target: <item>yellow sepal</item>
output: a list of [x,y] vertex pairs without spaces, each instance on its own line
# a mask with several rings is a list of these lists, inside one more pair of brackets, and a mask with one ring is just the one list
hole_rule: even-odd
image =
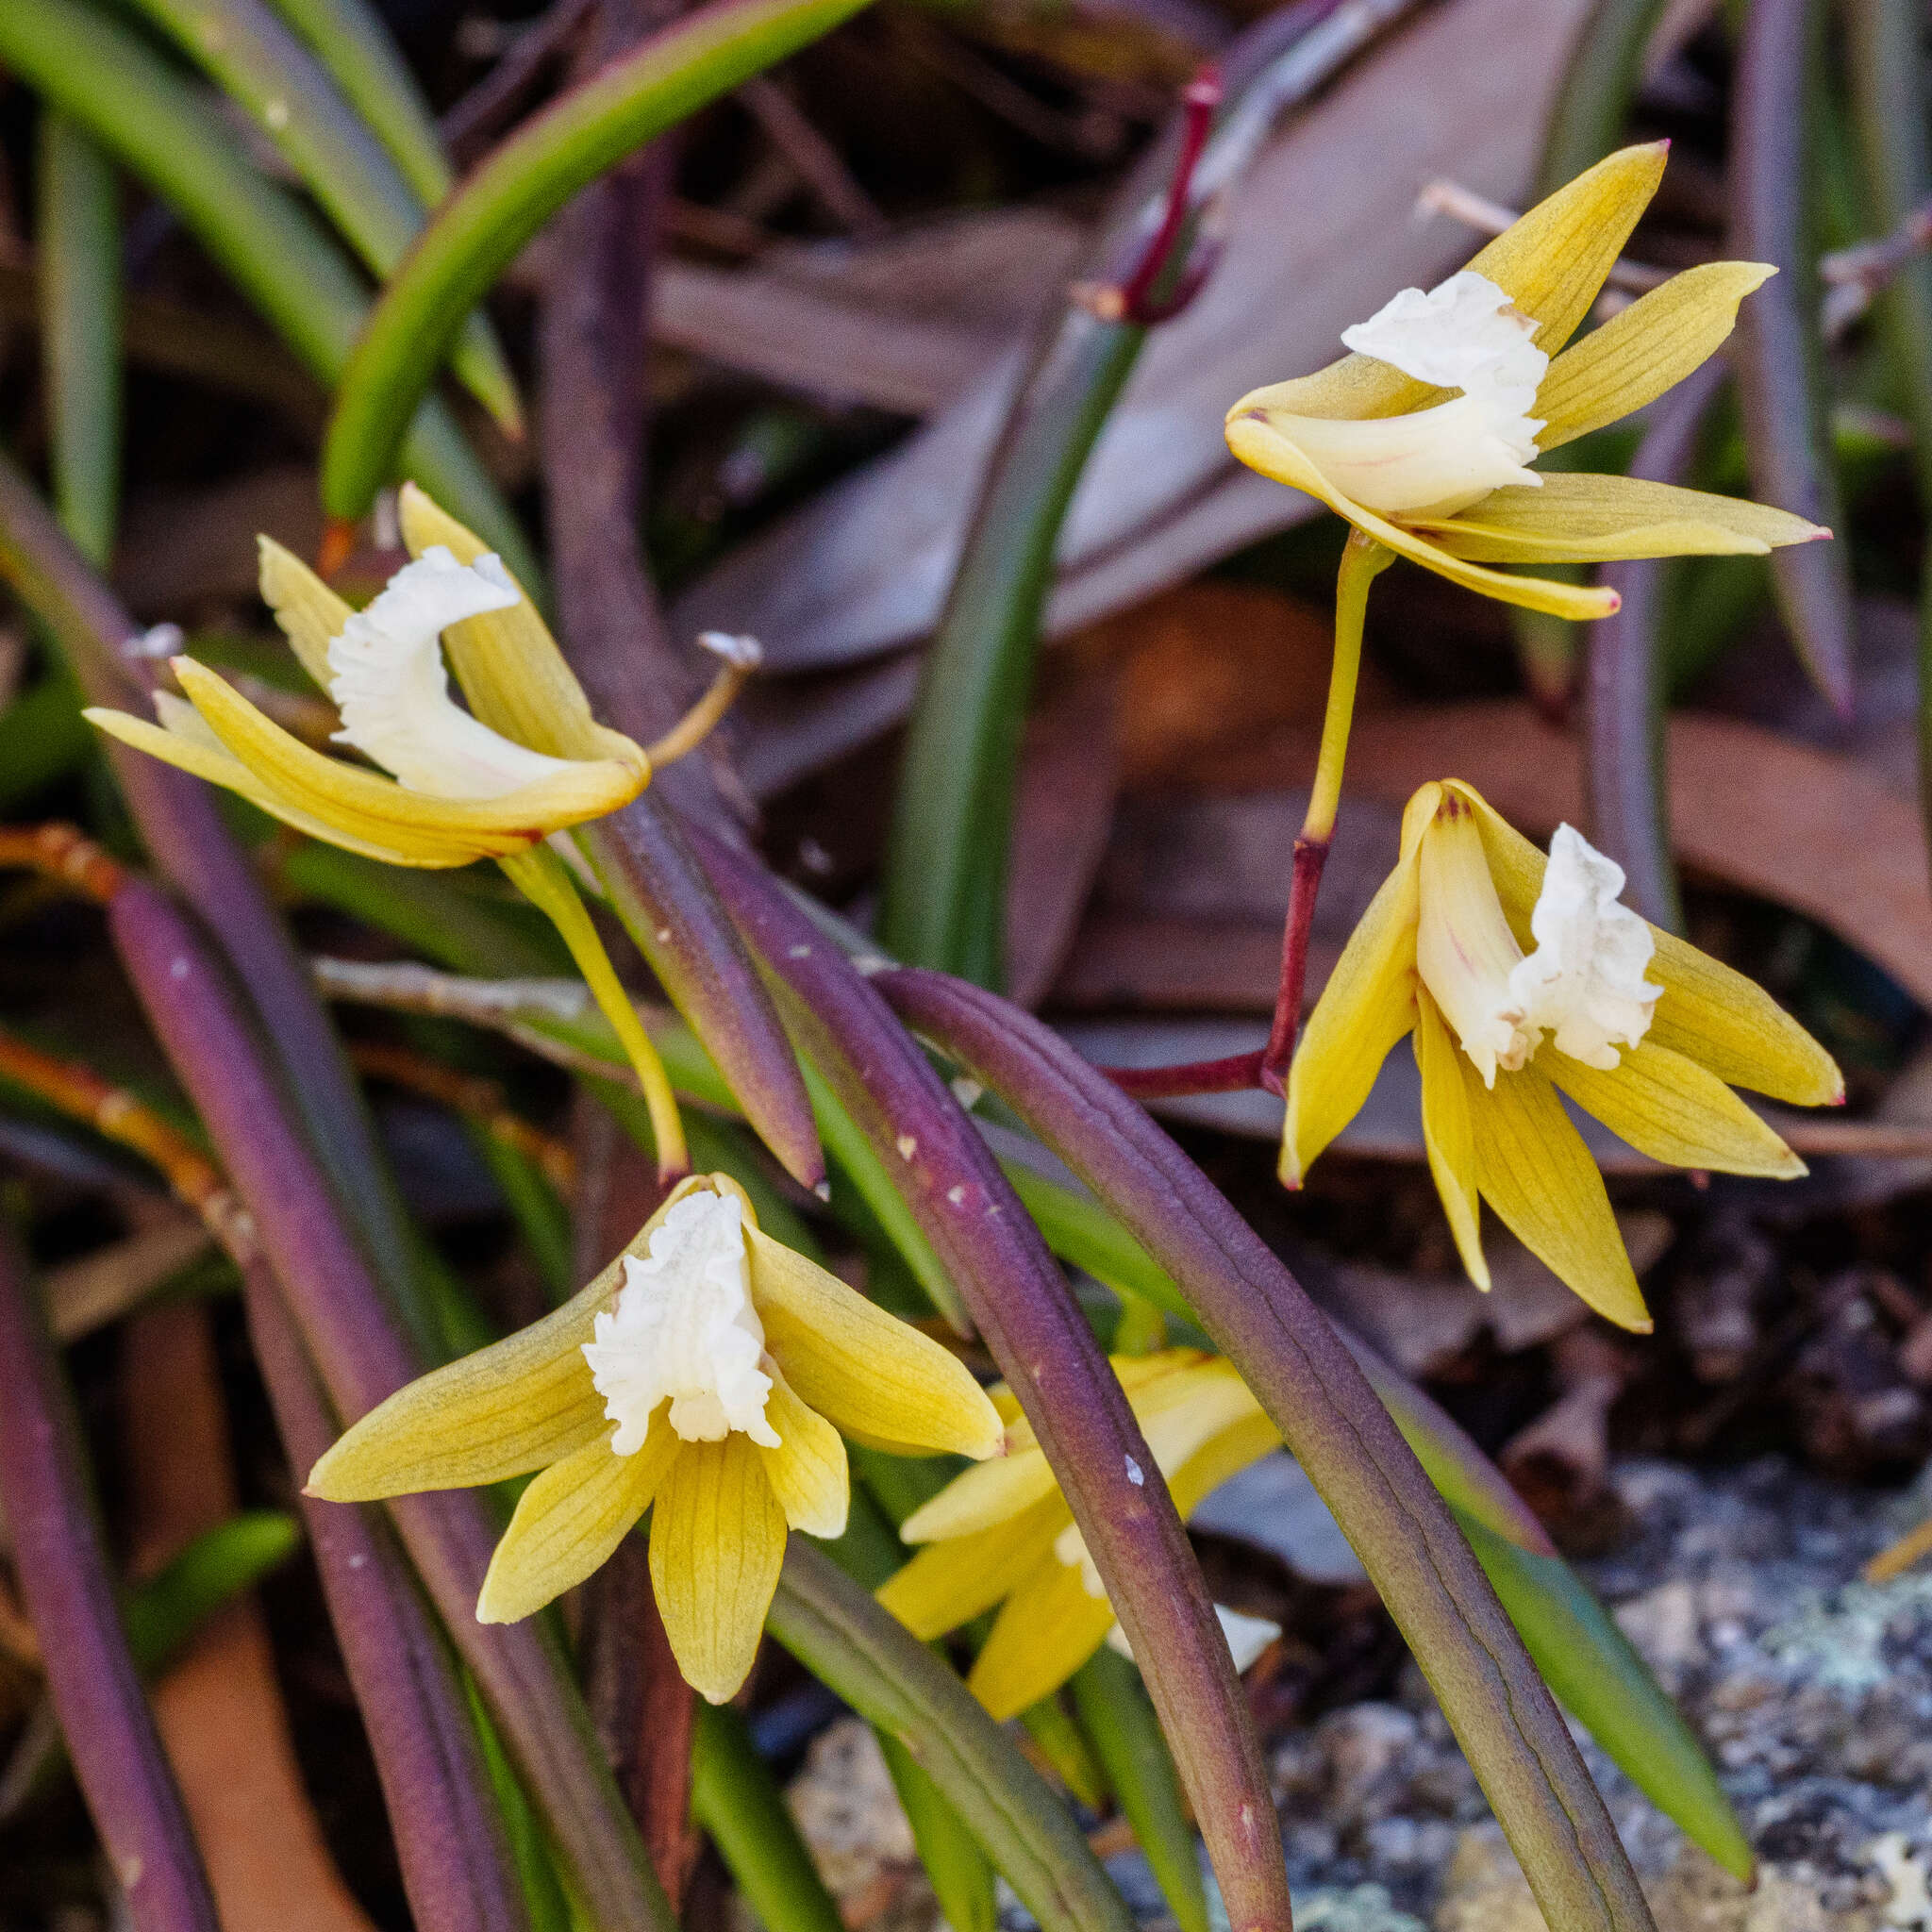
[[767,1477],[790,1527],[817,1538],[838,1538],[846,1528],[850,1497],[848,1460],[844,1444],[835,1427],[800,1400],[774,1361],[772,1365],[773,1385],[766,1407],[766,1419],[780,1440],[778,1448],[758,1445]]
[[1687,555],[1765,554],[1773,548],[1813,541],[1830,534],[1804,519],[1754,502],[1626,476],[1550,472],[1540,488],[1510,486],[1495,491],[1468,511],[1453,519],[1415,521],[1427,537],[1459,558],[1491,562],[1593,561]]
[[1487,1090],[1466,1055],[1458,1054],[1474,1132],[1476,1176],[1481,1193],[1517,1238],[1588,1305],[1620,1326],[1644,1333],[1653,1326],[1596,1166],[1539,1063],[1498,1074],[1493,1091]]
[[[598,724],[583,691],[533,603],[526,595],[509,608],[460,621],[445,629],[444,643],[449,662],[475,714],[501,735],[551,756],[584,760],[616,760],[647,780],[651,770],[641,747],[625,735]],[[443,544],[461,564],[472,564],[489,547],[413,484],[405,484],[399,493],[399,518],[404,542],[413,558],[433,545]]]
[[1475,592],[1505,603],[1574,621],[1588,621],[1613,613],[1620,602],[1615,592],[1605,588],[1569,584],[1530,576],[1510,575],[1458,558],[1427,537],[1389,521],[1342,494],[1280,428],[1252,413],[1230,418],[1224,432],[1229,449],[1241,461],[1259,473],[1313,496],[1389,549]]
[[660,1412],[637,1454],[620,1457],[610,1450],[608,1425],[595,1441],[544,1469],[525,1491],[490,1564],[476,1607],[477,1621],[487,1624],[513,1623],[532,1614],[600,1569],[643,1514],[681,1446]]
[[1610,1073],[1592,1068],[1552,1047],[1537,1059],[1558,1088],[1633,1148],[1671,1166],[1781,1179],[1803,1176],[1807,1166],[1774,1131],[1720,1079],[1690,1059],[1657,1043],[1653,1032],[1635,1047],[1622,1048],[1619,1067]]
[[719,1442],[682,1443],[656,1495],[651,1525],[649,1559],[654,1591],[671,1649],[685,1680],[712,1704],[724,1704],[740,1689],[751,1669],[783,1561],[788,1532],[784,1513],[768,1479],[760,1451],[743,1433],[734,1431]]
[[923,1641],[934,1641],[995,1606],[1013,1591],[1037,1565],[1053,1559],[1053,1543],[1072,1518],[1064,1500],[1056,1490],[1018,1515],[981,1531],[925,1545],[874,1592],[881,1605]]
[[1545,423],[1536,441],[1545,452],[1623,418],[1670,390],[1702,365],[1732,333],[1740,303],[1777,271],[1773,265],[1750,262],[1719,261],[1692,267],[1646,293],[1554,359],[1538,390],[1532,413]]
[[1004,1433],[998,1413],[965,1366],[936,1341],[884,1311],[831,1274],[753,1226],[749,1229],[751,1291],[772,1353],[781,1360],[799,1398],[845,1434],[869,1443],[917,1453],[952,1450],[979,1459],[995,1454]]
[[331,675],[327,648],[354,613],[353,608],[289,550],[265,535],[258,538],[259,591],[306,672],[324,692],[331,691]]
[[1472,1282],[1485,1291],[1492,1286],[1480,1241],[1480,1205],[1470,1094],[1457,1062],[1464,1058],[1426,990],[1418,988],[1414,1049],[1421,1077],[1423,1131],[1427,1162],[1459,1257]]
[[1441,789],[1429,784],[1417,794],[1405,815],[1399,860],[1351,936],[1300,1037],[1290,1070],[1279,1174],[1285,1186],[1299,1187],[1313,1160],[1359,1111],[1389,1052],[1414,1024],[1415,944],[1419,903],[1417,857],[1422,832],[1432,818]]
[[1007,1523],[1042,1499],[1057,1493],[1054,1475],[1042,1450],[1028,1445],[964,1471],[908,1518],[901,1526],[901,1539],[910,1544],[959,1538]]
[[1116,1620],[1108,1600],[1091,1596],[1085,1588],[1082,1565],[1066,1565],[1050,1557],[1008,1596],[969,1675],[967,1685],[997,1723],[1007,1721],[1056,1690],[1099,1649]]

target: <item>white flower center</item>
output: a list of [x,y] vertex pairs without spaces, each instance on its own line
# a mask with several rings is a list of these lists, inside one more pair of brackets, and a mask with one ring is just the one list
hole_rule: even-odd
[[605,1398],[607,1418],[619,1424],[610,1443],[616,1454],[631,1455],[642,1447],[652,1413],[668,1397],[670,1425],[686,1441],[718,1441],[738,1429],[764,1447],[777,1447],[780,1440],[765,1416],[773,1378],[762,1371],[764,1334],[751,1297],[741,1203],[735,1196],[698,1190],[675,1205],[651,1237],[649,1258],[625,1257],[625,1282],[613,1311],[595,1316],[593,1341],[582,1345],[597,1392]]
[[405,789],[445,798],[492,798],[561,770],[563,762],[501,737],[454,702],[441,648],[441,632],[455,622],[514,607],[520,595],[495,554],[485,554],[473,565],[460,565],[447,548],[439,544],[401,569],[365,608],[351,616],[327,647],[330,694],[341,714],[342,727],[335,736],[384,767]]
[[1648,1029],[1661,988],[1644,979],[1656,944],[1646,922],[1617,901],[1625,880],[1623,871],[1567,824],[1558,826],[1530,925],[1537,948],[1524,958],[1502,911],[1472,809],[1450,791],[1424,837],[1419,857],[1418,972],[1487,1087],[1493,1088],[1497,1068],[1511,1072],[1528,1062],[1547,1032],[1559,1051],[1605,1072],[1619,1066],[1616,1043],[1636,1046]]
[[1296,417],[1286,432],[1343,492],[1369,508],[1393,514],[1449,516],[1505,485],[1541,486],[1541,477],[1525,467],[1537,455],[1536,435],[1545,425],[1528,414],[1550,358],[1530,341],[1540,325],[1514,308],[1507,292],[1482,275],[1465,269],[1429,291],[1406,288],[1369,319],[1341,332],[1344,346],[1390,364],[1424,383],[1462,391],[1459,398],[1402,415],[1345,422]]
[[1602,1071],[1613,1070],[1621,1060],[1614,1042],[1636,1046],[1649,1028],[1661,988],[1643,977],[1655,953],[1655,939],[1646,922],[1618,900],[1626,879],[1623,870],[1565,823],[1554,834],[1544,882],[1530,919],[1537,948],[1510,972],[1510,989],[1529,1028],[1551,1031],[1557,1050]]

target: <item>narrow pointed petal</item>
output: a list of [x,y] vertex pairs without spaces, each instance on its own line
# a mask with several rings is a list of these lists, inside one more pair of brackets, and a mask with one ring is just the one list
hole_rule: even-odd
[[1771,264],[1720,260],[1688,269],[1638,299],[1554,360],[1538,391],[1534,413],[1545,421],[1537,441],[1545,452],[1619,420],[1669,391],[1705,362],[1731,334],[1740,302],[1778,271]]
[[1217,1432],[1210,1441],[1190,1457],[1168,1481],[1178,1512],[1186,1519],[1213,1490],[1281,1444],[1280,1431],[1257,1406],[1254,1413]]
[[774,1362],[772,1388],[766,1406],[766,1419],[780,1439],[777,1449],[759,1447],[767,1478],[791,1528],[820,1538],[839,1538],[846,1527],[850,1497],[850,1481],[845,1446],[833,1426],[798,1398]]
[[[1465,265],[1507,291],[1515,307],[1541,323],[1534,344],[1554,358],[1581,323],[1662,176],[1668,144],[1660,142],[1621,149],[1530,209]],[[1331,418],[1378,417],[1427,407],[1452,392],[1420,382],[1374,358],[1353,354],[1311,375],[1257,390],[1235,404],[1228,420],[1257,408]]]
[[328,661],[328,645],[342,630],[355,609],[292,553],[265,535],[258,538],[258,589],[306,672],[325,693],[330,690],[333,674]]
[[879,1308],[823,1269],[756,1229],[750,1229],[752,1291],[771,1349],[801,1399],[843,1433],[869,1443],[912,1451],[955,1451],[979,1459],[995,1454],[1004,1437],[999,1416],[969,1371],[941,1345]]
[[[616,760],[648,776],[649,763],[632,740],[595,722],[588,698],[527,594],[515,607],[452,624],[444,633],[445,654],[474,712],[493,730],[533,749],[558,757],[582,760]],[[447,547],[459,563],[472,564],[490,547],[411,483],[399,492],[399,515],[404,541],[413,558],[438,544]]]
[[556,1312],[504,1341],[408,1384],[361,1419],[317,1463],[308,1476],[308,1492],[332,1501],[355,1501],[495,1483],[554,1463],[600,1439],[608,1426],[581,1346],[592,1338],[594,1314],[615,1292],[618,1271],[613,1266]]
[[926,1545],[874,1592],[881,1605],[923,1641],[933,1641],[990,1609],[1018,1590],[1036,1566],[1054,1561],[1053,1543],[1071,1520],[1071,1511],[1057,1491],[1020,1514],[983,1531]]
[[513,1623],[534,1613],[602,1567],[643,1514],[681,1445],[660,1415],[642,1447],[633,1456],[618,1456],[609,1447],[609,1426],[591,1443],[548,1467],[527,1487],[491,1560],[476,1607],[479,1623]]
[[1314,1159],[1360,1109],[1389,1052],[1414,1024],[1415,946],[1419,904],[1417,854],[1422,831],[1433,816],[1440,789],[1426,785],[1412,802],[1405,817],[1400,858],[1349,940],[1301,1035],[1290,1070],[1280,1169],[1283,1184],[1298,1188]]
[[1582,586],[1526,576],[1509,575],[1455,557],[1428,538],[1383,518],[1336,491],[1314,462],[1278,429],[1251,412],[1230,419],[1224,431],[1229,449],[1239,459],[1259,473],[1313,496],[1385,546],[1469,590],[1505,603],[1581,622],[1610,614],[1619,605],[1615,593],[1598,587]]
[[1057,1491],[1051,1469],[1039,1447],[1028,1447],[966,1470],[908,1518],[901,1526],[901,1539],[909,1544],[957,1538],[998,1526]]
[[1622,1049],[1619,1068],[1601,1072],[1553,1049],[1538,1060],[1557,1087],[1630,1145],[1657,1160],[1678,1167],[1783,1179],[1796,1178],[1807,1172],[1804,1162],[1722,1080],[1690,1059],[1646,1037],[1637,1047]]
[[1249,1423],[1260,1413],[1258,1404],[1230,1363],[1212,1357],[1199,1369],[1157,1384],[1153,1394],[1159,1399],[1135,1399],[1134,1409],[1162,1474],[1179,1469],[1223,1433]]
[[1051,1558],[1007,1600],[968,1677],[968,1687],[997,1722],[1006,1722],[1056,1690],[1098,1650],[1117,1620],[1108,1600],[1087,1593],[1081,1564],[1066,1565]]
[[[1796,1105],[1838,1105],[1844,1097],[1842,1075],[1828,1054],[1756,983],[1661,928],[1652,927],[1656,949],[1648,974],[1666,988],[1656,1008],[1646,1041],[1694,1060],[1724,1082]],[[1470,787],[1457,787],[1474,805],[1505,912],[1522,943],[1533,944],[1528,917],[1542,886],[1546,856],[1512,827]]]
[[650,1535],[650,1570],[668,1641],[685,1680],[711,1703],[723,1704],[741,1688],[751,1668],[782,1566],[788,1534],[784,1513],[767,1477],[758,1448],[736,1431],[720,1442],[683,1443],[657,1495]]
[[1626,476],[1551,472],[1541,489],[1508,488],[1497,491],[1459,516],[1432,523],[1418,519],[1428,537],[1457,557],[1480,562],[1529,562],[1612,560],[1683,555],[1765,554],[1774,547],[1815,541],[1830,533],[1784,511],[1752,502]]
[[1480,1203],[1469,1093],[1458,1064],[1459,1053],[1432,999],[1419,991],[1414,1047],[1422,1082],[1422,1123],[1428,1165],[1459,1256],[1471,1281],[1487,1291],[1491,1282],[1480,1241]]
[[188,658],[172,660],[184,691],[228,750],[247,764],[263,783],[365,840],[391,836],[400,850],[420,838],[432,846],[458,838],[472,845],[476,856],[497,856],[527,847],[553,831],[602,815],[627,802],[639,790],[636,773],[615,762],[574,762],[545,778],[493,798],[449,800],[406,790],[391,779],[316,752],[276,725],[216,675]]
[[1479,1074],[1464,1062],[1463,1074],[1474,1126],[1477,1177],[1481,1193],[1519,1240],[1592,1308],[1625,1328],[1647,1333],[1653,1324],[1641,1294],[1599,1173],[1551,1084],[1536,1063],[1498,1076],[1493,1092],[1483,1090]]

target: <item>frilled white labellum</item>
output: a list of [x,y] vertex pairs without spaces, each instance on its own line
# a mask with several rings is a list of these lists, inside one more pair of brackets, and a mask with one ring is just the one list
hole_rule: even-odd
[[685,1441],[719,1441],[737,1429],[767,1448],[780,1441],[765,1415],[773,1379],[762,1371],[764,1334],[751,1297],[741,1203],[733,1196],[698,1190],[674,1205],[649,1241],[649,1258],[625,1257],[625,1281],[613,1311],[595,1316],[593,1340],[582,1347],[608,1418],[619,1424],[610,1444],[618,1455],[632,1455],[643,1446],[651,1414],[668,1397],[670,1427]]
[[447,547],[437,545],[396,573],[383,591],[328,643],[329,690],[343,720],[336,741],[353,746],[386,770],[407,790],[445,798],[493,798],[556,773],[563,762],[501,737],[454,702],[441,646],[441,632],[455,622],[514,607],[520,595],[496,555],[487,553],[471,565],[459,564]]
[[1622,869],[1565,823],[1555,833],[1543,884],[1530,919],[1537,948],[1510,973],[1510,991],[1529,1028],[1552,1033],[1557,1049],[1604,1072],[1619,1066],[1618,1043],[1636,1046],[1648,1030],[1662,989],[1643,977],[1655,953],[1655,938],[1644,920],[1618,901],[1626,878]]
[[1558,826],[1530,925],[1537,948],[1524,958],[1502,911],[1472,809],[1451,791],[1423,838],[1419,858],[1418,969],[1424,984],[1490,1088],[1497,1071],[1521,1068],[1548,1033],[1560,1052],[1605,1072],[1619,1066],[1618,1043],[1634,1046],[1644,1037],[1662,989],[1643,977],[1655,952],[1655,940],[1645,921],[1618,901],[1625,880],[1623,871],[1567,824]]
[[[1217,1603],[1215,1608],[1238,1674],[1244,1674],[1282,1634],[1282,1626],[1270,1620],[1242,1613]],[[1108,1646],[1134,1662],[1134,1652],[1124,1632],[1117,1623],[1108,1636]]]
[[1343,331],[1342,344],[1431,385],[1460,390],[1461,396],[1425,409],[1367,420],[1333,420],[1283,415],[1277,425],[1343,493],[1371,509],[1396,516],[1450,516],[1507,484],[1541,487],[1541,477],[1525,466],[1534,459],[1542,421],[1529,415],[1549,360],[1531,340],[1540,325],[1514,308],[1507,292],[1482,275],[1465,269],[1431,291],[1403,290],[1371,318]]

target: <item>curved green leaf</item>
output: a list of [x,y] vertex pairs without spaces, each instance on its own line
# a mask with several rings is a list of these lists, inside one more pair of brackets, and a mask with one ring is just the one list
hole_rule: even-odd
[[375,311],[345,376],[323,458],[323,496],[329,512],[348,518],[364,514],[392,464],[400,425],[422,399],[457,327],[529,238],[581,188],[638,147],[745,79],[798,50],[858,10],[866,0],[714,0],[576,86],[507,139],[440,209]]

